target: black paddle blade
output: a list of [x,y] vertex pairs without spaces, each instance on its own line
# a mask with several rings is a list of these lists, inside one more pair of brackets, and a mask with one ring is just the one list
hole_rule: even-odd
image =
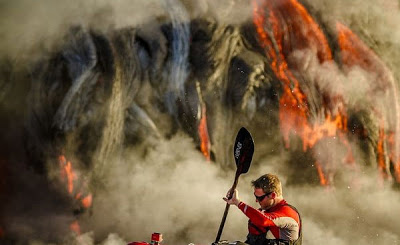
[[253,139],[251,135],[248,131],[248,130],[243,127],[242,127],[237,134],[234,146],[234,156],[237,167],[237,168],[240,172],[238,173],[247,173],[249,169],[254,151],[254,144]]

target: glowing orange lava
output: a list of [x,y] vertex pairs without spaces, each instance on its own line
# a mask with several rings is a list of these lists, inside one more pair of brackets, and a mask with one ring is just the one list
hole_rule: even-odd
[[389,150],[390,154],[389,153],[389,158],[393,163],[394,170],[395,174],[395,178],[398,183],[400,183],[400,158],[395,156],[396,149],[395,151],[396,144],[394,132],[390,132],[388,136],[386,138],[389,146]]
[[327,179],[326,179],[321,166],[318,161],[314,164],[316,164],[316,166],[320,180],[320,184],[324,186],[326,186],[328,183]]
[[92,204],[92,194],[90,194],[85,197],[86,198],[81,199],[82,206],[85,208],[89,208]]
[[200,145],[200,149],[203,154],[208,161],[210,161],[210,144],[208,131],[207,126],[206,112],[206,108],[204,104],[202,107],[201,113],[201,117],[200,122],[198,128],[198,132],[201,144]]
[[[86,195],[82,195],[82,189],[84,189],[84,186],[80,186],[80,190],[81,191],[77,192],[77,188],[74,187],[74,182],[78,179],[77,175],[74,170],[70,161],[67,161],[64,155],[60,155],[59,157],[60,175],[61,180],[67,184],[67,189],[68,193],[72,195],[76,200],[80,200],[82,207],[87,208],[91,206],[92,202],[92,196],[90,193]],[[74,196],[74,193],[78,193],[76,194]]]
[[[61,181],[65,183],[67,188],[68,193],[76,200],[77,200],[82,208],[87,209],[92,206],[92,194],[90,193],[83,195],[86,186],[82,185],[78,188],[73,184],[78,180],[79,175],[75,171],[72,166],[72,163],[66,159],[65,155],[60,155],[58,159],[60,168],[60,177]],[[78,221],[75,221],[70,224],[70,229],[78,235],[82,234],[81,233],[81,229]]]
[[[344,136],[341,132],[347,131],[347,117],[343,105],[343,100],[340,95],[326,95],[334,106],[324,111],[322,117],[325,120],[319,121],[311,122],[310,117],[309,107],[305,93],[301,89],[299,81],[294,75],[286,58],[292,51],[305,49],[310,50],[316,54],[320,63],[332,61],[332,53],[327,40],[324,34],[316,23],[301,4],[295,0],[281,0],[259,1],[255,0],[253,3],[253,21],[255,25],[260,45],[261,45],[270,61],[271,67],[277,78],[282,82],[283,88],[283,92],[280,101],[280,108],[279,112],[281,132],[287,148],[290,148],[289,139],[291,134],[297,135],[302,139],[303,145],[303,150],[311,149],[317,142],[326,137],[334,137],[339,135],[339,139],[345,142],[344,145],[348,148],[348,153],[345,161],[353,163],[354,160],[350,146]],[[326,186],[327,182],[321,167],[320,163],[315,163],[320,177],[321,184]]]
[[[370,91],[371,97],[378,91],[396,91],[397,89],[393,84],[388,70],[379,58],[370,48],[366,46],[362,40],[347,27],[337,21],[336,27],[338,35],[338,41],[341,52],[341,60],[344,65],[344,70],[357,66],[376,75],[375,83],[371,85]],[[385,122],[381,120],[379,128],[379,137],[377,145],[377,158],[379,170],[383,179],[391,179],[390,168],[390,162],[393,164],[395,177],[396,181],[400,183],[400,158],[396,155],[400,149],[396,149],[397,144],[393,130],[385,130]],[[393,107],[393,113],[395,118],[396,124],[394,131],[399,131],[399,115],[396,115],[400,109],[396,106],[397,100],[397,93],[393,92],[392,96],[394,100]],[[382,112],[377,108],[373,108],[376,114],[383,118]]]
[[383,66],[383,64],[370,48],[365,45],[362,40],[347,27],[341,23],[337,21],[336,26],[338,43],[340,47],[341,53],[341,59],[342,63],[349,67],[355,66],[359,66],[365,70],[370,71],[377,73],[382,80],[378,83],[381,89],[383,89],[382,85],[385,81],[384,82],[385,72]]
[[387,179],[391,177],[387,167],[387,161],[385,158],[385,151],[384,147],[386,135],[385,136],[384,128],[381,122],[381,125],[379,129],[379,139],[377,145],[377,151],[378,165],[379,171],[383,179]]
[[78,235],[82,234],[81,233],[81,231],[80,226],[78,221],[75,221],[71,223],[70,226],[70,230],[74,232]]

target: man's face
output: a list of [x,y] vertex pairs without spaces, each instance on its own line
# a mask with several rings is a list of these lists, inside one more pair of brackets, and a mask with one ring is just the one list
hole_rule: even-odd
[[[254,194],[256,198],[256,202],[258,202],[261,208],[265,210],[266,210],[272,207],[274,203],[275,193],[266,193],[260,188],[254,188]],[[264,197],[264,198],[261,197],[265,196]],[[266,195],[267,194],[269,195]]]

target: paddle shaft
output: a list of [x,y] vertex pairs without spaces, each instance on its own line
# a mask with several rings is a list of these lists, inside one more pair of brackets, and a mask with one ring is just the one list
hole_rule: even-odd
[[[226,207],[220,225],[217,235],[216,240],[215,238],[215,243],[217,243],[220,239],[224,226],[226,220],[230,205],[227,202]],[[229,194],[228,199],[231,199],[233,195],[235,189],[236,189],[238,182],[239,177],[241,173],[241,169],[237,169],[235,177],[234,182],[231,189],[229,190],[231,190]]]

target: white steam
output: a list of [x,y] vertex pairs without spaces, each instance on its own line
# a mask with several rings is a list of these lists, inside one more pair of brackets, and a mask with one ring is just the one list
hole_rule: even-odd
[[6,55],[16,58],[38,54],[38,52],[49,51],[56,45],[72,25],[82,25],[85,27],[91,27],[106,31],[112,28],[135,27],[152,21],[158,16],[162,15],[164,11],[159,1],[155,0],[150,0],[146,1],[140,0],[120,0],[110,1],[102,0],[74,1],[46,0],[38,2],[34,2],[25,0],[18,0],[14,1],[2,1],[0,11],[2,18],[0,22],[0,54]]
[[[201,154],[194,149],[194,145],[191,139],[182,136],[178,136],[168,141],[161,142],[144,157],[140,157],[140,153],[133,149],[132,152],[126,152],[127,156],[116,164],[107,177],[107,190],[98,192],[94,200],[93,215],[88,221],[90,226],[107,234],[114,231],[129,241],[148,241],[152,232],[160,232],[164,234],[165,244],[211,243],[218,227],[225,206],[222,197],[229,188],[229,183],[219,175],[217,166],[213,163],[207,162]],[[103,214],[107,214],[106,220]]]
[[[222,198],[233,183],[234,172],[222,172],[217,164],[206,162],[203,156],[194,149],[194,143],[187,137],[179,135],[171,139],[160,142],[144,154],[141,148],[126,150],[122,156],[114,161],[102,184],[103,189],[93,190],[95,195],[92,210],[81,216],[79,221],[84,232],[80,237],[65,237],[65,244],[125,244],[130,241],[149,241],[151,233],[160,232],[164,234],[165,244],[176,245],[193,243],[200,244],[210,244],[214,241],[225,206]],[[344,176],[344,180],[356,180],[350,183],[345,181],[335,183],[335,188],[328,189],[317,186],[287,186],[288,172],[287,157],[284,151],[281,155],[265,159],[255,159],[248,174],[241,177],[238,189],[243,202],[256,206],[249,181],[267,172],[277,173],[284,183],[284,197],[301,211],[303,223],[304,244],[400,244],[400,194],[389,187],[379,183],[376,171],[370,172],[361,167],[355,176]],[[138,26],[166,14],[159,1],[130,0],[40,1],[1,1],[0,44],[0,54],[10,56],[31,55],[27,53],[40,47],[46,50],[51,48],[72,24],[84,24],[105,30],[129,26]],[[398,26],[400,19],[398,2],[393,0],[370,1],[360,0],[353,1],[339,0],[307,0],[324,22],[329,23],[339,20],[353,28],[362,38],[384,61],[397,78],[400,74],[399,44],[400,32]],[[373,81],[370,75],[355,67],[348,75],[342,74],[334,64],[315,65],[314,60],[309,60],[309,66],[303,68],[309,76],[319,74],[318,85],[330,92],[343,91],[347,104],[353,107],[365,106],[363,94],[369,90]],[[234,24],[249,20],[252,5],[244,1],[210,1],[181,1],[192,7],[191,12],[199,15],[208,12],[219,17],[220,21]],[[247,232],[247,218],[235,207],[231,207],[222,237],[228,240],[244,240]],[[321,146],[323,157],[335,160],[332,164],[339,171],[346,168],[336,161],[343,152],[342,146],[334,142],[330,151]],[[49,217],[37,221],[45,228],[71,222],[72,217],[60,215],[57,220],[44,211],[40,215]],[[14,225],[28,222],[24,217],[13,219]],[[28,225],[22,227],[21,235],[30,233]],[[256,152],[262,152],[255,141]],[[31,244],[44,244],[39,241],[32,241]],[[338,81],[345,81],[343,86]],[[357,149],[354,153],[357,159]]]
[[[150,237],[153,232],[163,233],[164,244],[182,245],[191,243],[200,244],[210,244],[214,241],[222,216],[225,204],[222,198],[233,183],[234,172],[221,172],[215,164],[206,162],[201,154],[193,149],[193,141],[186,136],[178,135],[170,140],[159,143],[143,157],[137,150],[127,151],[124,158],[116,162],[104,182],[106,186],[104,190],[97,190],[91,215],[82,216],[80,220],[82,226],[91,229],[81,236],[67,240],[66,244],[125,244],[132,241],[150,241]],[[328,188],[317,186],[295,186],[287,184],[287,164],[285,164],[285,154],[254,161],[248,173],[241,176],[238,188],[240,198],[251,206],[258,207],[253,197],[253,192],[250,181],[265,173],[276,173],[283,181],[283,191],[285,199],[299,209],[302,215],[303,224],[304,244],[316,245],[321,243],[329,245],[362,243],[363,244],[400,244],[399,226],[400,222],[396,214],[400,213],[400,197],[397,192],[387,186],[379,185],[377,173],[361,169],[357,176],[358,185],[351,185],[345,181],[335,183],[335,187]],[[222,239],[244,241],[247,233],[247,218],[235,207],[231,207],[223,232]],[[255,141],[256,151],[262,151]]]

